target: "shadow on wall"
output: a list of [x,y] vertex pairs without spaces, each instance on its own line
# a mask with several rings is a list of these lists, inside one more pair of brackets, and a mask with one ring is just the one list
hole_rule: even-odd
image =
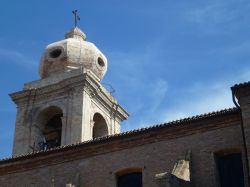
[[62,120],[63,114],[62,110],[58,107],[54,106],[51,106],[42,111],[38,116],[36,123],[37,129],[38,127],[38,132],[36,133],[39,150],[46,150],[52,148],[57,147],[61,145],[62,125]]
[[108,129],[107,124],[105,120],[101,114],[97,113],[95,113],[93,119],[94,123],[93,130],[93,139],[104,136],[107,136],[108,134]]

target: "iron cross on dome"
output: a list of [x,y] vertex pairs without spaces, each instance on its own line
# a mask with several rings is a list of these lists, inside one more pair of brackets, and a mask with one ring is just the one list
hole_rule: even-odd
[[73,10],[72,13],[74,14],[75,22],[75,27],[77,27],[77,21],[80,21],[80,17],[77,13],[77,10]]

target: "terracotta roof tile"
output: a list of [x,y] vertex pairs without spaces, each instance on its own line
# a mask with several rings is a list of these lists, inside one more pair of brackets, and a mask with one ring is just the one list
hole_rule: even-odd
[[101,137],[95,139],[77,143],[54,148],[46,150],[47,151],[37,151],[33,153],[24,154],[12,157],[4,158],[0,160],[0,164],[4,162],[13,161],[26,158],[35,155],[41,155],[50,152],[56,152],[59,150],[65,150],[70,148],[88,144],[94,144],[100,142],[109,140],[117,138],[120,138],[128,136],[146,132],[148,131],[155,130],[167,127],[169,128],[172,127],[182,125],[185,123],[195,122],[196,121],[209,118],[214,118],[214,117],[226,114],[231,114],[236,112],[239,110],[236,108],[227,108],[229,109],[225,109],[218,111],[212,112],[194,116],[164,123],[151,126],[143,128],[133,130],[124,132],[117,134]]
[[230,88],[233,89],[234,89],[247,86],[250,86],[250,81],[247,82],[236,84],[235,85]]

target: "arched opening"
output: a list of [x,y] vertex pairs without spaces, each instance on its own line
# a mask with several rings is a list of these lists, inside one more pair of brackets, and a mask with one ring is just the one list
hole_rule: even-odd
[[93,139],[104,136],[108,135],[108,131],[107,124],[105,120],[101,114],[97,113],[96,113],[93,118],[94,123],[93,130]]
[[142,169],[140,168],[129,168],[122,170],[116,173],[117,185],[117,187],[142,187]]
[[44,110],[40,113],[37,121],[40,132],[40,136],[38,144],[40,148],[40,150],[46,150],[52,148],[57,147],[61,145],[62,126],[62,122],[61,118],[63,115],[63,113],[61,109],[57,107],[53,106],[50,107]]

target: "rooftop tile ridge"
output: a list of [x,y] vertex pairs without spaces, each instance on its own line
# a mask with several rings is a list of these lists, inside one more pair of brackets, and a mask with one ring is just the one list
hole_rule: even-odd
[[231,108],[228,108],[216,111],[214,111],[202,114],[180,119],[167,122],[153,125],[145,127],[123,132],[116,134],[100,137],[94,139],[67,145],[62,146],[53,148],[46,150],[37,151],[25,154],[18,155],[16,156],[8,157],[1,159],[0,160],[0,165],[2,161],[3,162],[12,161],[25,158],[27,157],[36,155],[50,152],[54,152],[58,150],[62,150],[73,147],[83,145],[95,143],[104,141],[105,140],[109,140],[113,138],[125,136],[130,135],[137,133],[142,133],[146,131],[162,128],[169,126],[181,125],[183,123],[187,122],[191,122],[199,120],[217,116],[219,115],[233,113],[238,111],[239,110],[235,107]]
[[250,81],[246,81],[248,82],[238,83],[236,84],[231,87],[231,89],[234,89],[247,86],[250,86]]

